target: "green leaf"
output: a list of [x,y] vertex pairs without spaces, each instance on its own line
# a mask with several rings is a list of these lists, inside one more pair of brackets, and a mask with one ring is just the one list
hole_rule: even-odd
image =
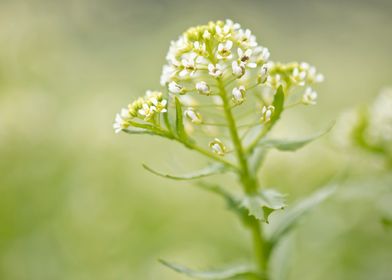
[[271,190],[263,190],[260,192],[253,195],[248,195],[243,198],[241,202],[241,206],[248,210],[248,214],[255,217],[257,219],[264,222],[269,223],[268,219],[271,213],[277,210],[281,210],[286,206],[285,201],[285,195],[278,192],[270,189]]
[[172,139],[172,136],[164,131],[156,130],[138,129],[123,129],[123,132],[134,135],[149,135],[165,137],[165,138]]
[[213,280],[217,280],[232,279],[236,277],[243,276],[255,276],[257,275],[252,267],[248,265],[242,265],[230,267],[222,269],[213,270],[205,271],[201,271],[193,270],[181,265],[168,262],[163,260],[159,260],[162,264],[171,269],[182,274],[184,274],[192,278],[198,279]]
[[157,171],[151,168],[145,164],[143,164],[143,168],[157,176],[163,177],[175,180],[189,180],[198,179],[209,176],[222,173],[226,170],[223,164],[212,164],[204,168],[194,172],[188,174],[180,175],[172,175]]
[[284,87],[280,86],[279,87],[276,92],[274,98],[272,105],[274,106],[275,110],[271,117],[270,125],[272,126],[274,124],[279,120],[282,112],[284,108],[284,100],[285,98],[283,88]]
[[278,241],[286,234],[291,231],[304,215],[310,211],[321,203],[333,194],[337,189],[336,185],[330,185],[319,190],[312,194],[308,197],[300,201],[290,208],[286,209],[286,211],[282,213],[282,218],[272,232],[269,238],[270,243],[273,245]]
[[187,135],[184,128],[183,117],[182,105],[178,97],[177,96],[173,97],[175,98],[176,116],[176,130],[179,137],[181,139],[185,141],[187,140]]
[[306,138],[293,140],[283,139],[264,139],[259,142],[258,145],[263,147],[264,148],[273,148],[277,149],[281,151],[295,151],[303,147],[313,141],[318,139],[326,134],[333,128],[333,124],[328,127],[328,128],[321,132],[317,133],[317,134]]
[[240,200],[230,193],[228,192],[223,188],[218,185],[206,183],[204,182],[199,182],[195,185],[205,190],[209,191],[218,195],[222,197],[226,202],[228,209],[238,215],[242,222],[247,226],[250,224],[248,211],[240,206]]

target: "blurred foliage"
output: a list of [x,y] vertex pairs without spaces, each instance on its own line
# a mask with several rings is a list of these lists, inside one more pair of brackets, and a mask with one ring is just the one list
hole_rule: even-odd
[[[143,162],[186,172],[202,165],[203,159],[168,141],[141,136],[114,135],[111,125],[119,107],[148,88],[158,87],[161,68],[169,42],[189,26],[213,19],[231,18],[254,30],[260,43],[270,48],[272,55],[287,61],[298,57],[317,66],[327,79],[319,89],[319,105],[303,110],[293,110],[282,117],[283,121],[274,131],[276,136],[296,135],[300,138],[328,125],[344,108],[369,103],[382,86],[392,84],[392,37],[388,36],[392,22],[392,3],[387,0],[363,1],[153,1],[98,1],[0,0],[0,279],[14,280],[35,279],[185,279],[157,263],[159,257],[202,267],[208,263],[223,265],[239,258],[246,261],[251,255],[247,233],[242,230],[235,217],[226,211],[224,202],[182,182],[173,182],[152,176],[141,167]],[[290,194],[291,203],[346,168],[350,174],[336,196],[306,218],[292,238],[291,268],[288,279],[387,280],[392,274],[392,237],[389,225],[392,217],[391,176],[381,168],[377,158],[352,150],[340,151],[325,138],[296,153],[290,154],[275,151],[269,155],[260,177],[265,186],[272,186]],[[232,178],[216,178],[226,180],[230,190],[236,190]]]

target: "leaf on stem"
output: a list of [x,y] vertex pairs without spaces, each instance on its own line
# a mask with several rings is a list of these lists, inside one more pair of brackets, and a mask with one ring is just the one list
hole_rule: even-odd
[[250,216],[254,216],[257,219],[263,222],[269,223],[268,219],[272,212],[283,209],[286,206],[285,201],[286,196],[280,193],[275,190],[267,189],[268,190],[263,190],[253,195],[248,195],[243,198],[241,202],[241,207],[247,209]]
[[176,113],[176,130],[178,135],[181,140],[186,141],[187,139],[187,135],[184,127],[183,116],[182,105],[178,97],[176,96],[174,96],[175,101]]
[[158,176],[175,180],[191,180],[198,179],[209,176],[222,173],[226,171],[226,170],[223,164],[212,164],[202,169],[187,174],[179,175],[172,175],[157,171],[153,169],[145,164],[143,164],[143,168],[152,173]]
[[259,141],[258,146],[262,146],[264,148],[274,148],[281,151],[295,151],[301,148],[315,140],[316,140],[328,133],[333,127],[334,124],[333,124],[323,131],[320,132],[315,135],[306,138],[300,139],[295,139],[291,140],[287,139],[263,139]]
[[215,280],[219,280],[232,279],[236,277],[243,276],[258,276],[252,266],[246,265],[240,265],[229,267],[222,269],[217,269],[205,271],[199,271],[187,268],[187,267],[162,260],[159,260],[161,264],[165,265],[167,267],[179,273],[184,274],[192,278],[196,279]]
[[283,113],[284,105],[284,100],[285,98],[283,88],[284,87],[280,86],[279,87],[276,92],[274,98],[272,105],[273,105],[275,109],[274,112],[271,117],[270,126],[274,125],[280,118],[282,111]]
[[291,231],[292,228],[299,222],[302,217],[314,208],[331,196],[337,189],[336,185],[329,185],[329,186],[322,188],[314,193],[308,197],[300,201],[292,207],[287,209],[283,214],[282,218],[277,225],[270,235],[269,240],[271,244],[275,244],[284,235]]

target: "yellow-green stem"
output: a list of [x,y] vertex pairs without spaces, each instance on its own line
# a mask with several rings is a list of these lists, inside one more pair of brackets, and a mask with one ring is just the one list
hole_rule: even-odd
[[[223,103],[224,112],[227,121],[230,134],[239,165],[240,169],[239,174],[240,181],[246,193],[251,195],[258,191],[258,184],[256,176],[250,171],[247,158],[243,148],[241,140],[239,136],[235,120],[231,110],[230,102],[224,85],[222,81],[218,78],[218,85]],[[251,229],[256,262],[259,272],[265,275],[267,268],[267,261],[265,253],[265,243],[262,232],[261,226],[258,220],[252,218]]]

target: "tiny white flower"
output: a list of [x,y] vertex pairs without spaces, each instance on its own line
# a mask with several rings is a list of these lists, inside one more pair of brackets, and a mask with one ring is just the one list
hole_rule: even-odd
[[306,105],[312,105],[316,104],[318,95],[316,91],[314,91],[311,87],[307,87],[302,97],[302,102]]
[[216,78],[222,76],[223,72],[223,68],[220,64],[212,65],[214,64],[209,64],[208,66],[209,74],[214,77]]
[[206,52],[206,44],[204,43],[200,43],[199,41],[195,41],[193,45],[194,45],[194,49],[195,53],[197,53],[199,55],[204,55]]
[[223,41],[229,39],[231,36],[231,26],[228,25],[224,25],[223,28],[218,25],[215,27],[216,35],[218,38],[218,40]]
[[245,87],[243,86],[239,86],[241,87],[234,87],[232,91],[232,101],[237,105],[238,105],[244,102],[245,98]]
[[268,48],[262,47],[263,46],[259,46],[255,48],[254,53],[256,56],[257,54],[257,59],[256,59],[258,63],[263,63],[267,62],[270,56],[270,52],[269,52]]
[[232,59],[233,56],[231,52],[231,49],[233,45],[233,42],[230,40],[229,40],[224,43],[220,43],[218,46],[218,48],[217,55],[216,55],[218,59]]
[[120,114],[116,114],[115,121],[113,125],[113,129],[114,129],[116,134],[125,129],[128,127],[129,127],[129,123],[125,120],[124,119]]
[[187,75],[188,74],[193,75],[196,71],[197,70],[196,65],[197,54],[195,53],[191,53],[189,56],[185,57],[181,60],[181,64],[183,68],[183,69],[179,74],[180,77],[183,77]]
[[175,94],[184,94],[186,90],[185,89],[185,88],[174,81],[173,81],[169,83],[168,87],[169,91]]
[[202,123],[202,119],[200,114],[196,112],[193,108],[188,108],[188,109],[184,111],[185,118],[186,116],[192,123],[196,124],[200,124]]
[[236,62],[238,61],[233,61],[232,64],[232,71],[233,75],[238,77],[238,78],[242,77],[245,73],[245,66],[244,68],[243,64]]
[[144,103],[141,110],[140,108],[138,112],[138,113],[143,116],[144,116],[144,120],[148,121],[149,120],[153,117],[156,111],[156,107],[152,105],[150,106],[146,103]]
[[225,152],[226,152],[226,148],[224,144],[217,138],[214,139],[214,140],[209,143],[209,145],[212,151],[218,155],[220,156],[224,156]]
[[258,83],[261,84],[265,83],[267,81],[269,69],[268,64],[263,64],[258,75]]
[[201,81],[197,83],[196,84],[196,88],[200,94],[204,94],[208,95],[210,92],[210,88],[206,82],[202,81]]
[[293,69],[292,74],[292,78],[296,84],[297,83],[300,87],[301,86],[305,85],[305,80],[307,75],[306,71],[299,71],[301,70],[297,67]]
[[248,29],[245,30],[245,31],[241,29],[242,30],[239,30],[237,35],[236,38],[241,45],[245,47],[255,47],[257,46],[256,37],[253,35],[252,35],[250,30]]
[[211,33],[207,30],[206,29],[203,33],[202,37],[206,40],[211,38]]
[[273,114],[275,110],[275,107],[271,105],[267,106],[263,106],[262,110],[262,114],[261,121],[264,123],[266,123],[270,121]]
[[229,26],[227,27],[234,29],[232,30],[237,30],[241,28],[240,24],[239,23],[235,23],[231,20],[230,19],[226,19],[226,23],[225,26]]

